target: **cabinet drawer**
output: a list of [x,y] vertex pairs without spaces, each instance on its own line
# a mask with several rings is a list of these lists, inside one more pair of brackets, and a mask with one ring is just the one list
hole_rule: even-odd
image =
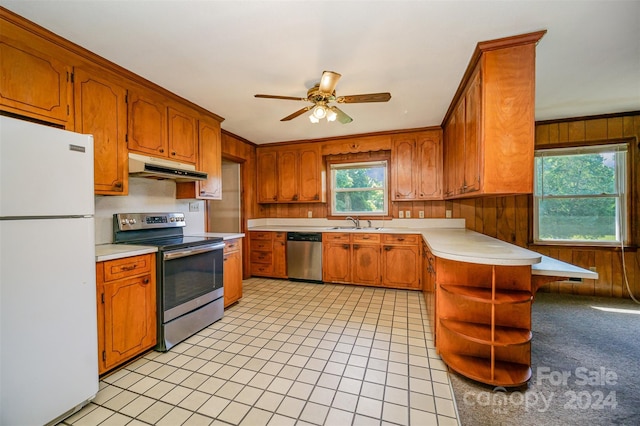
[[251,268],[251,274],[257,276],[273,276],[273,265],[271,264],[266,264],[252,263]]
[[383,244],[407,244],[409,245],[414,244],[418,244],[420,240],[420,235],[412,234],[383,234]]
[[347,233],[323,233],[322,237],[323,241],[336,242],[350,242],[351,238],[351,234]]
[[286,241],[287,235],[287,233],[285,232],[275,232],[273,236],[273,240],[276,241]]
[[236,252],[240,250],[240,245],[241,247],[240,241],[239,239],[235,239],[233,240],[229,240],[225,242],[224,252],[225,254],[230,253]]
[[251,263],[271,264],[272,262],[272,253],[270,252],[258,251],[254,251],[252,250],[250,255],[250,259]]
[[381,238],[380,239],[380,234],[365,234],[355,233],[351,235],[352,242],[357,243],[355,242],[362,243],[379,243]]
[[151,270],[151,255],[145,255],[143,256],[138,256],[130,257],[108,261],[103,262],[104,272],[104,281],[111,281],[127,277],[139,275],[143,273],[149,273]]
[[251,250],[266,251],[271,251],[273,243],[271,241],[257,240],[252,240],[251,243]]
[[272,241],[273,236],[273,232],[267,231],[251,231],[250,234],[250,239],[253,240],[265,240]]

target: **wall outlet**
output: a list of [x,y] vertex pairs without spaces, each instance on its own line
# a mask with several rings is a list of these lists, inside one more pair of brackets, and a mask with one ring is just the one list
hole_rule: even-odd
[[419,213],[419,218],[422,218],[420,219],[424,218],[424,211],[420,210]]
[[399,219],[400,218],[404,218],[404,213],[401,209],[398,214]]
[[445,214],[446,218],[452,218],[452,210],[446,210]]
[[313,217],[313,213],[312,211],[308,211],[307,216],[308,218],[312,218]]
[[194,202],[190,202],[189,205],[189,212],[199,212],[200,210],[200,202],[196,201]]
[[405,213],[405,218],[411,218],[411,211],[409,210],[408,209]]

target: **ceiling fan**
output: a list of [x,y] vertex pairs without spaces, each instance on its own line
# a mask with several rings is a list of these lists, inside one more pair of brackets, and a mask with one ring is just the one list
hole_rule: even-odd
[[392,96],[389,92],[381,93],[364,94],[343,96],[336,96],[335,87],[342,74],[331,71],[324,71],[321,78],[320,82],[308,90],[306,98],[273,95],[255,94],[255,98],[264,98],[288,100],[305,101],[313,103],[281,119],[280,121],[288,121],[299,116],[308,111],[313,110],[309,118],[312,123],[318,123],[320,119],[326,118],[329,122],[337,120],[344,124],[350,123],[353,119],[336,106],[329,105],[330,102],[349,103],[388,102]]

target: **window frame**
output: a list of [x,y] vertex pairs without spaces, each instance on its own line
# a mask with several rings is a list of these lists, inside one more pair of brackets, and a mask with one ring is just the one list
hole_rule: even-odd
[[[328,191],[328,218],[339,219],[343,219],[349,216],[356,216],[361,219],[386,219],[390,218],[390,186],[389,182],[390,176],[390,160],[385,156],[380,158],[355,159],[339,160],[331,160],[327,161],[327,167],[328,171],[327,176],[328,183],[327,187]],[[356,166],[359,165],[375,165],[378,164],[385,164],[385,180],[383,190],[383,199],[384,211],[380,213],[366,212],[348,212],[344,213],[335,211],[335,198],[337,193],[342,192],[350,192],[348,191],[338,191],[335,187],[335,180],[334,169],[338,169]]]
[[[632,146],[629,140],[617,140],[613,141],[599,141],[577,145],[552,145],[536,148],[534,154],[534,187],[532,196],[533,200],[532,219],[532,234],[533,244],[540,245],[617,247],[623,244],[629,244],[631,232],[630,214],[632,189],[631,184],[632,180],[631,169]],[[557,240],[539,239],[539,220],[540,200],[545,198],[566,199],[572,196],[538,196],[538,178],[535,160],[546,152],[555,152],[559,155],[576,155],[619,150],[619,147],[623,147],[624,155],[623,167],[616,167],[616,180],[618,187],[615,194],[602,194],[578,195],[574,198],[587,198],[596,199],[608,195],[616,198],[617,207],[616,228],[616,240],[606,241],[574,240]],[[616,165],[621,164],[616,161]]]

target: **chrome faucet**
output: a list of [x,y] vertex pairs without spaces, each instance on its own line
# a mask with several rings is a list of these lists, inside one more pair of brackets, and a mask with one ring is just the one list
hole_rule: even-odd
[[346,220],[351,220],[354,224],[356,228],[360,228],[359,218],[354,218],[350,216],[349,216],[344,219]]

